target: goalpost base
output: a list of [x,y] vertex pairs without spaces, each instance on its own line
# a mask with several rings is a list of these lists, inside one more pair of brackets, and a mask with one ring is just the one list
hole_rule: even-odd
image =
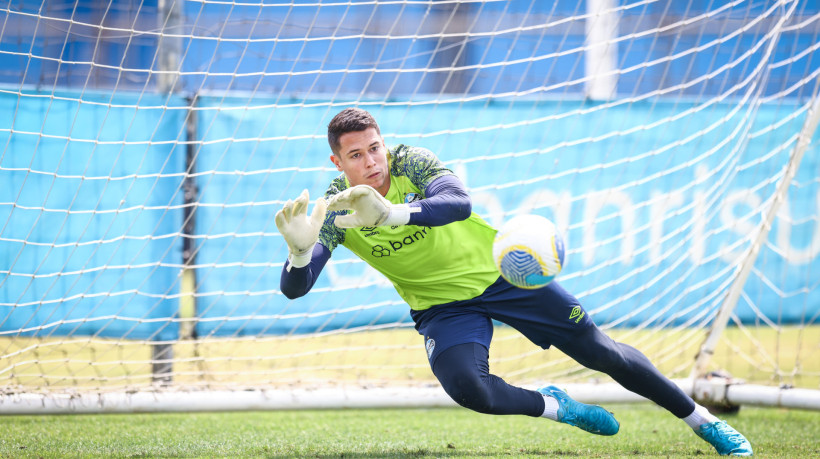
[[697,379],[694,383],[693,396],[699,403],[730,407],[746,405],[803,409],[814,410],[820,410],[820,390],[803,389],[786,386],[775,387],[758,385],[749,385],[727,378],[714,377]]
[[[439,385],[426,387],[328,388],[286,390],[282,389],[235,391],[226,390],[212,391],[182,391],[164,390],[160,391],[58,394],[17,393],[0,395],[0,414],[71,414],[157,412],[182,412],[374,408],[432,408],[457,406]],[[726,378],[682,379],[673,381],[701,404],[729,407],[748,405],[820,410],[820,391],[782,387],[778,388],[756,385],[747,385]],[[647,402],[647,399],[625,389],[616,383],[598,384],[559,384],[575,399],[582,402],[601,404]]]

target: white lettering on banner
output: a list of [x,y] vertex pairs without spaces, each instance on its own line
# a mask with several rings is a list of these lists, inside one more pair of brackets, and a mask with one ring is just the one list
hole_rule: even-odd
[[473,210],[481,209],[480,213],[490,225],[497,229],[502,225],[506,218],[504,214],[504,207],[499,199],[495,194],[487,192],[478,192],[471,195],[473,206]]
[[531,213],[535,210],[546,208],[551,209],[552,213],[551,219],[556,226],[563,237],[566,245],[571,247],[569,237],[568,231],[570,224],[572,197],[569,193],[565,191],[558,194],[551,190],[538,190],[525,197],[515,214],[522,214]]
[[[649,225],[649,243],[648,252],[651,263],[657,264],[666,259],[662,244],[684,237],[690,261],[697,266],[705,261],[708,240],[706,216],[711,215],[707,192],[695,191],[689,203],[685,191],[675,190],[667,193],[653,192],[648,209],[648,222],[636,224],[636,208],[629,194],[618,190],[608,190],[592,193],[580,201],[575,201],[568,192],[556,193],[550,190],[540,189],[528,194],[513,212],[505,213],[503,204],[495,194],[487,192],[476,193],[473,198],[474,209],[496,228],[512,215],[523,213],[538,213],[553,219],[561,232],[570,251],[574,248],[581,251],[583,265],[588,266],[596,262],[596,248],[611,241],[620,241],[619,261],[623,264],[631,264],[636,254],[636,233],[643,230],[637,226]],[[722,242],[716,254],[726,263],[735,263],[760,225],[762,198],[750,189],[732,191],[719,205],[717,213],[722,228],[742,237],[743,241],[734,247]],[[776,244],[788,263],[808,264],[820,256],[820,223],[814,217],[814,231],[810,240],[800,248],[792,247],[791,233],[793,224],[790,214],[788,200],[781,208],[776,220]],[[598,240],[595,223],[607,205],[617,208],[614,214],[604,216],[606,222],[620,222],[620,233]],[[583,241],[580,248],[569,242],[573,202],[584,208],[583,217],[574,227],[581,228]],[[682,214],[693,215],[689,224],[683,227],[671,227],[666,223],[669,217]],[[820,190],[815,199],[816,210],[813,215],[820,215]]]
[[[694,265],[700,265],[704,262],[706,247],[706,218],[694,218],[692,222],[692,234],[689,253],[690,259]],[[693,215],[699,216],[703,216],[707,214],[707,193],[699,191],[694,193],[693,204]]]
[[820,189],[815,196],[815,201],[816,209],[814,213],[815,217],[814,222],[814,231],[806,247],[802,249],[792,247],[791,233],[794,222],[791,216],[791,212],[787,199],[778,211],[779,223],[777,237],[776,241],[777,245],[784,254],[785,258],[792,263],[797,264],[808,264],[820,255],[820,223],[817,219],[820,214]]
[[723,242],[719,249],[720,258],[729,264],[735,264],[743,254],[748,246],[748,242],[752,240],[759,231],[761,216],[760,207],[762,203],[762,199],[750,189],[732,191],[722,204],[720,214],[721,223],[725,225],[729,230],[738,235],[743,242],[740,246],[741,250],[734,250]]
[[658,264],[663,261],[662,245],[665,238],[665,231],[676,232],[680,230],[679,228],[664,228],[664,224],[667,216],[675,209],[679,208],[684,202],[683,192],[679,191],[674,191],[670,193],[665,193],[653,192],[650,207],[650,241],[652,241],[649,248],[650,262],[653,264]]
[[[791,216],[791,209],[789,200],[785,199],[776,216],[776,224],[775,243],[778,250],[789,263],[798,265],[810,263],[820,255],[820,223],[816,216],[820,215],[820,190],[815,195],[814,230],[811,237],[806,238],[805,248],[801,249],[792,246],[792,229],[794,222]],[[761,208],[763,201],[761,197],[750,190],[739,190],[730,194],[724,203],[721,210],[721,222],[727,226],[736,234],[751,239],[756,235],[759,230],[763,215]],[[721,248],[721,258],[728,263],[733,263],[745,252],[741,250],[730,251],[724,244]]]
[[[708,207],[716,202],[710,201],[707,192],[697,190],[688,195],[683,189],[664,193],[656,191],[652,193],[646,212],[641,214],[641,219],[649,218],[636,224],[637,209],[628,193],[618,190],[606,190],[588,194],[584,199],[576,200],[566,191],[558,193],[548,189],[537,189],[526,195],[512,212],[505,212],[505,207],[498,195],[490,192],[477,192],[472,195],[474,211],[481,215],[494,227],[498,227],[512,215],[523,213],[538,213],[553,219],[564,236],[571,253],[574,247],[569,240],[570,225],[582,232],[582,244],[574,251],[581,254],[582,264],[588,266],[596,263],[596,248],[613,241],[620,242],[620,254],[617,258],[622,265],[633,263],[636,255],[636,232],[642,232],[648,227],[648,247],[640,247],[647,251],[650,264],[662,264],[670,254],[664,252],[664,243],[668,250],[683,254],[685,250],[692,264],[699,265],[708,257],[716,256],[726,263],[735,263],[748,247],[749,242],[759,229],[764,209],[764,198],[750,189],[734,190],[724,199],[718,201],[716,210]],[[772,241],[788,263],[797,265],[813,263],[820,255],[820,194],[818,189],[809,218],[796,221],[792,219],[789,201],[785,201],[776,218]],[[335,253],[333,261],[324,268],[333,287],[391,286],[385,277],[348,253]],[[619,234],[611,234],[599,241],[595,231],[606,206],[615,207],[615,211],[603,217],[607,225],[620,223]],[[722,233],[730,233],[739,236],[735,244],[724,242],[707,252],[708,239]],[[813,225],[812,233],[803,232],[799,247],[793,247],[792,230],[794,225]],[[668,219],[679,215],[691,215],[689,223],[682,226],[669,226]],[[718,229],[707,230],[708,215],[717,215],[720,224]],[[584,209],[580,222],[572,223],[573,210],[576,205]],[[803,209],[811,204],[802,202]],[[347,251],[341,247],[336,250]]]
[[[595,258],[595,250],[597,246],[607,241],[597,241],[595,231],[596,227],[594,223],[605,206],[614,206],[620,210],[615,215],[620,218],[622,234],[621,241],[621,263],[626,264],[631,263],[635,250],[635,237],[634,233],[635,225],[634,207],[630,196],[621,190],[606,190],[593,193],[587,196],[583,220],[583,249],[582,258],[584,265],[591,265]],[[608,239],[613,240],[618,238],[614,236]],[[606,217],[610,220],[614,217]]]

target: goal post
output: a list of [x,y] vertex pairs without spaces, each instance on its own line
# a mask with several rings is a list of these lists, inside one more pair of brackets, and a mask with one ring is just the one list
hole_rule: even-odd
[[[155,411],[453,405],[434,379],[407,306],[385,279],[344,248],[337,248],[310,294],[291,302],[278,289],[287,249],[272,216],[305,188],[315,201],[339,173],[329,160],[325,126],[338,111],[354,105],[374,113],[388,145],[407,144],[431,149],[469,187],[475,212],[496,227],[516,214],[535,213],[553,219],[566,238],[568,264],[557,281],[578,298],[605,332],[641,350],[667,375],[693,396],[714,402],[820,409],[820,291],[815,273],[820,269],[820,155],[817,143],[820,7],[802,0],[675,2],[607,0],[573,1],[379,1],[242,2],[163,0],[156,2],[111,2],[95,9],[80,3],[0,6],[0,140],[0,413]],[[497,325],[491,351],[491,370],[512,384],[530,387],[556,382],[582,401],[612,402],[638,399],[603,375],[584,368],[556,350],[542,350],[508,327]],[[425,242],[421,236],[391,243],[391,250]]]
[[795,145],[767,207],[765,208],[762,220],[752,235],[754,239],[744,255],[740,260],[737,273],[718,312],[711,326],[707,337],[697,354],[692,374],[693,378],[703,377],[718,341],[729,320],[731,314],[735,308],[762,246],[768,236],[775,218],[786,197],[791,184],[820,121],[820,99],[815,95],[808,111],[804,125],[800,132]]

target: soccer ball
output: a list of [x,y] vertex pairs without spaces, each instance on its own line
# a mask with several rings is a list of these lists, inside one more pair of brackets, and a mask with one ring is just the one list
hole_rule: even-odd
[[543,287],[552,281],[562,270],[565,257],[565,248],[563,239],[552,222],[546,218],[536,215],[526,214],[516,216],[505,223],[498,232],[493,243],[493,258],[497,268],[504,279],[515,286],[526,289],[534,289]]

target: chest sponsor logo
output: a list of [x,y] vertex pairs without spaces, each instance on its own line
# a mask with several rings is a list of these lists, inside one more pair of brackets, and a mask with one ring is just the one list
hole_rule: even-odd
[[391,253],[395,253],[410,245],[421,242],[429,235],[428,230],[431,230],[431,227],[422,227],[411,234],[407,235],[400,239],[386,241],[386,244],[380,244],[372,246],[371,255],[377,258],[388,257]]

